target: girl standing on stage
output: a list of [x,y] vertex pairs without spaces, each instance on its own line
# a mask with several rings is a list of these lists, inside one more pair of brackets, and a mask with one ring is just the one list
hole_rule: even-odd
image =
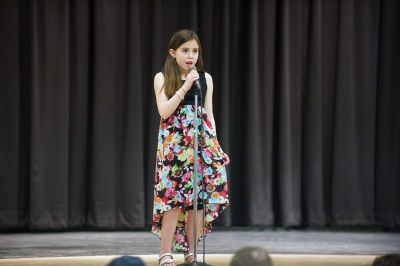
[[[201,85],[198,111],[199,149],[199,172],[203,178],[204,185],[201,178],[196,179],[199,186],[197,218],[199,241],[204,237],[203,232],[207,233],[212,231],[211,223],[229,204],[225,167],[229,162],[229,158],[222,150],[217,139],[212,104],[213,83],[211,75],[204,71],[200,41],[196,33],[189,30],[182,30],[175,33],[171,39],[163,72],[155,74],[154,87],[158,110],[161,117],[159,129],[156,163],[154,194],[154,203],[152,227],[152,232],[161,238],[159,264],[166,266],[175,266],[171,250],[184,252],[185,263],[193,262],[194,241],[193,236],[193,187],[192,180],[194,165],[194,117],[195,113],[194,98],[196,88],[194,83],[197,79]],[[204,229],[202,225],[203,196],[205,200],[205,218]],[[192,70],[188,74],[188,69],[195,65],[198,71]],[[204,102],[204,107],[199,105]]]

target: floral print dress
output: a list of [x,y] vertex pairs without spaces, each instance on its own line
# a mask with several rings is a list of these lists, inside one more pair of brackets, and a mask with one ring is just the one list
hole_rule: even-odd
[[[194,119],[195,115],[194,96],[194,87],[186,95],[184,99],[172,115],[165,119],[161,119],[159,129],[156,162],[154,193],[154,202],[152,226],[152,232],[161,238],[161,227],[163,215],[166,211],[178,208],[181,210],[176,227],[175,235],[172,245],[174,251],[188,252],[189,247],[186,235],[186,228],[188,211],[193,208],[193,185],[192,178],[194,170]],[[227,177],[224,165],[225,157],[217,139],[216,134],[208,117],[205,108],[198,106],[199,149],[197,182],[198,186],[198,209],[203,209],[202,200],[205,199],[205,234],[212,232],[212,221],[217,218],[222,211],[229,206],[227,182]],[[204,102],[207,89],[204,74],[200,72],[200,80],[202,96],[202,102]],[[201,235],[198,240],[202,239],[205,235]]]

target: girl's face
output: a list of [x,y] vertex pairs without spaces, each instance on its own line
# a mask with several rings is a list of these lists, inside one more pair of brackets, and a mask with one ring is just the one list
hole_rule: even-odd
[[199,46],[197,42],[193,39],[184,43],[179,47],[176,50],[170,49],[170,53],[175,59],[178,65],[179,69],[182,74],[187,74],[187,69],[192,66],[194,66],[197,62],[199,54]]

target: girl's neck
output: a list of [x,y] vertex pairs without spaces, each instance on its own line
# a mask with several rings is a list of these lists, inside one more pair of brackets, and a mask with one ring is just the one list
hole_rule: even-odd
[[181,71],[181,78],[182,80],[186,80],[187,74],[188,73],[182,73]]
[[179,69],[179,70],[181,77],[182,80],[185,80],[187,75],[188,74],[186,70]]

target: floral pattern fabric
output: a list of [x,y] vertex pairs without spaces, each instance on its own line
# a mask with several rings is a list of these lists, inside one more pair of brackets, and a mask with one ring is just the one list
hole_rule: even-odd
[[[156,162],[152,232],[161,238],[161,225],[164,212],[177,208],[181,209],[172,245],[172,250],[187,252],[189,248],[185,232],[188,212],[193,205],[193,188],[192,177],[194,170],[194,125],[195,107],[191,105],[180,105],[171,116],[166,119],[161,119],[159,129]],[[217,139],[215,132],[204,108],[199,107],[198,126],[199,132],[198,139],[199,145],[198,168],[197,182],[198,186],[198,206],[205,197],[205,234],[212,232],[212,223],[229,204],[226,170],[223,164],[225,160],[224,154]],[[205,236],[201,234],[199,241]],[[199,118],[202,111],[203,119]]]

